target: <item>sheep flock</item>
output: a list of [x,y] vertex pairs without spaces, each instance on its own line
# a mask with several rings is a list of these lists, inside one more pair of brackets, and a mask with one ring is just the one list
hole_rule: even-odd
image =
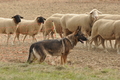
[[[62,38],[70,34],[76,30],[78,26],[81,28],[81,32],[88,38],[88,41],[86,41],[87,46],[86,44],[88,50],[89,50],[95,46],[96,48],[100,45],[102,45],[104,49],[102,50],[107,51],[105,43],[106,40],[106,45],[108,40],[111,42],[113,40],[115,40],[114,48],[117,49],[117,53],[120,54],[120,29],[119,31],[120,23],[120,15],[116,14],[105,14],[100,11],[96,9],[93,9],[87,13],[86,12],[82,14],[76,14],[68,13],[64,14],[58,13],[53,14],[47,18],[44,18],[44,16],[36,16],[36,18],[32,20],[23,19],[23,17],[19,15],[16,15],[11,18],[4,18],[0,17],[0,33],[3,34],[7,34],[8,36],[6,45],[7,44],[8,46],[8,42],[11,34],[12,35],[15,34],[12,44],[13,45],[15,45],[15,39],[18,38],[16,39],[20,42],[19,38],[20,34],[24,35],[24,37],[23,42],[28,35],[32,37],[34,42],[38,40],[34,36],[42,32],[44,39],[50,39],[50,35],[52,39],[58,38]],[[60,37],[53,36],[57,34],[59,34]],[[111,47],[113,46],[111,43]]]

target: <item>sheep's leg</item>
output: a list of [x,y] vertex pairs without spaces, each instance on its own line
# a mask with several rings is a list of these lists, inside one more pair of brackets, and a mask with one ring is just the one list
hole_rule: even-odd
[[92,45],[93,39],[90,39],[89,41],[89,45],[88,50],[90,50]]
[[117,44],[117,53],[120,54],[120,44]]
[[116,41],[117,53],[120,54],[120,39],[116,39]]
[[34,42],[34,39],[37,43],[37,38],[36,40],[35,35],[32,35],[33,39],[32,42]]
[[50,33],[46,35],[47,38],[45,39],[49,39],[50,37]]
[[15,35],[12,45],[14,45],[15,39],[16,39],[16,35]]
[[8,46],[8,42],[11,35],[9,34],[8,33],[7,44]]
[[111,48],[113,49],[113,48],[111,40],[109,40]]
[[101,43],[104,49],[105,49],[104,40],[105,42],[105,40],[101,38]]
[[23,39],[23,43],[24,41],[27,36],[26,34]]
[[66,30],[64,28],[63,30],[64,34],[63,32],[63,37],[67,36],[66,35]]
[[63,37],[61,32],[60,34],[59,32],[60,37],[62,38]]
[[107,40],[105,40],[106,45],[108,48]]
[[46,40],[47,35],[50,35],[45,32],[43,34],[44,40]]
[[16,33],[16,34],[13,41],[13,46],[16,38],[17,36],[17,39],[19,42],[20,45],[19,34],[20,33]]
[[108,52],[106,48],[104,43],[105,41],[105,40],[101,38],[101,43],[103,47],[105,52]]
[[98,37],[95,37],[93,41],[94,41],[95,45],[95,49],[96,48],[98,47]]
[[114,49],[116,49],[117,43],[115,39]]
[[[112,49],[113,49],[111,40],[108,40]],[[105,40],[106,45],[108,48],[107,40]]]
[[37,43],[37,40],[34,35],[34,39]]
[[[54,39],[54,35],[53,37],[54,32],[50,32],[51,38]],[[56,38],[56,35],[55,36]]]
[[47,36],[45,35],[44,35],[43,36],[45,41]]

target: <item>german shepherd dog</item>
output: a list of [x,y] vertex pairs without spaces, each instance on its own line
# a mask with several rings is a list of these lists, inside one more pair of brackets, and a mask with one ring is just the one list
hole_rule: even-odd
[[41,63],[45,60],[45,59],[47,55],[56,56],[61,56],[61,64],[65,64],[67,60],[67,55],[68,55],[70,50],[73,49],[73,48],[77,43],[79,40],[82,44],[84,40],[85,42],[87,39],[82,33],[80,28],[78,27],[76,31],[69,35],[64,38],[58,39],[49,40],[45,40],[34,43],[30,46],[29,52],[29,56],[27,61],[28,63],[32,63],[36,58],[40,64]]

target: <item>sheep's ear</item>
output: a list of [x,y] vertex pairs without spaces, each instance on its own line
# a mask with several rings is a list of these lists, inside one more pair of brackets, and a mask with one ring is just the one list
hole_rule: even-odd
[[14,16],[12,17],[10,18],[12,18],[16,17]]
[[45,18],[42,19],[47,20]]
[[21,19],[25,18],[21,16],[20,16]]
[[98,10],[96,11],[100,14],[101,14],[103,13]]
[[89,12],[84,13],[87,14],[89,14]]
[[39,17],[37,17],[36,20],[39,20]]

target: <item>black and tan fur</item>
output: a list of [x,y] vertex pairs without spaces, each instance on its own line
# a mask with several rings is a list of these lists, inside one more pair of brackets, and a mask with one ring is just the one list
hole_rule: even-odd
[[62,64],[66,63],[67,59],[67,55],[68,55],[70,50],[73,49],[75,45],[76,45],[78,41],[82,42],[87,40],[86,36],[85,38],[84,36],[81,32],[78,26],[78,29],[74,32],[66,37],[61,39],[47,40],[40,41],[35,43],[30,46],[29,52],[29,56],[27,61],[28,63],[32,63],[35,59],[37,59],[39,63],[43,62],[48,54],[52,56],[61,56],[61,64]]

